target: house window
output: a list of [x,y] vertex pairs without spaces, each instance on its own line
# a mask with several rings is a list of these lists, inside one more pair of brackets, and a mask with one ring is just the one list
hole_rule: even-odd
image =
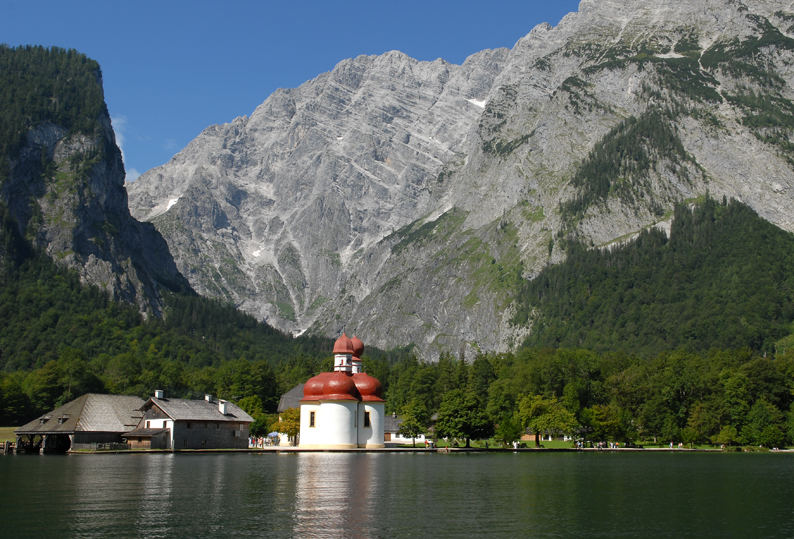
[[309,421],[309,427],[315,427],[315,412],[313,411],[310,412]]
[[150,428],[150,422],[148,419],[146,422],[146,427],[147,429]]
[[370,412],[366,411],[364,415],[364,427],[369,427],[371,426],[370,419]]
[[186,423],[186,428],[190,429],[191,427],[191,423],[189,422]]

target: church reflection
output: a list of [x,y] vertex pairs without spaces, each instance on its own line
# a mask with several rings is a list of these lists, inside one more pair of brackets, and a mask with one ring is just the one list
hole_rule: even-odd
[[303,453],[298,456],[294,522],[294,536],[343,536],[364,537],[373,536],[375,529],[375,501],[379,498],[381,486],[375,461],[382,455],[361,453]]

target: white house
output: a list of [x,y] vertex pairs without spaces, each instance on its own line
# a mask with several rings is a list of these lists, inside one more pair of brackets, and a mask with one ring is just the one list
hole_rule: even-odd
[[211,395],[206,395],[204,400],[170,399],[165,397],[161,390],[157,390],[151,398],[140,408],[143,414],[136,429],[122,434],[132,448],[190,449],[248,448],[249,425],[254,421],[251,416],[232,403],[224,400],[214,400]]
[[387,446],[396,446],[416,443],[417,446],[421,446],[426,443],[427,439],[424,433],[418,435],[414,438],[406,437],[399,433],[399,430],[403,420],[395,414],[386,417],[384,424],[384,441]]

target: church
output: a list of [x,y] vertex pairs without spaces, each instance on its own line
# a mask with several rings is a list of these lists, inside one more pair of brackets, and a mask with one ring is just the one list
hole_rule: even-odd
[[304,385],[302,398],[300,402],[300,447],[308,449],[331,449],[384,448],[384,416],[385,402],[382,396],[382,385],[377,379],[363,372],[361,357],[364,349],[364,343],[356,337],[349,338],[344,333],[334,343],[334,371],[321,373],[309,379]]

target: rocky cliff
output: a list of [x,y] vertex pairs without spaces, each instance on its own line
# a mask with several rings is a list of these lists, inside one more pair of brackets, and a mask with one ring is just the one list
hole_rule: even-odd
[[199,293],[225,298],[281,329],[332,335],[344,328],[381,347],[413,343],[423,356],[432,358],[442,350],[507,348],[530,329],[509,324],[517,285],[548,263],[564,259],[566,241],[574,238],[596,247],[622,241],[648,226],[664,226],[675,203],[708,194],[740,199],[776,225],[792,231],[794,95],[794,6],[788,1],[695,0],[652,3],[641,1],[585,0],[556,27],[540,24],[511,48],[478,52],[460,65],[417,61],[397,52],[350,59],[296,89],[276,91],[249,116],[207,129],[166,165],[149,171],[127,187],[133,216],[152,222],[165,237],[180,269]]
[[8,225],[17,227],[21,236],[63,266],[76,270],[84,281],[108,291],[114,298],[136,304],[143,313],[160,314],[162,309],[162,290],[189,291],[191,287],[178,271],[164,240],[151,224],[138,222],[130,216],[124,181],[124,168],[104,102],[99,68],[96,63],[73,51],[35,47],[16,49],[0,47],[3,69],[2,75],[4,87],[2,109],[5,117],[0,142],[0,203],[7,208]]

